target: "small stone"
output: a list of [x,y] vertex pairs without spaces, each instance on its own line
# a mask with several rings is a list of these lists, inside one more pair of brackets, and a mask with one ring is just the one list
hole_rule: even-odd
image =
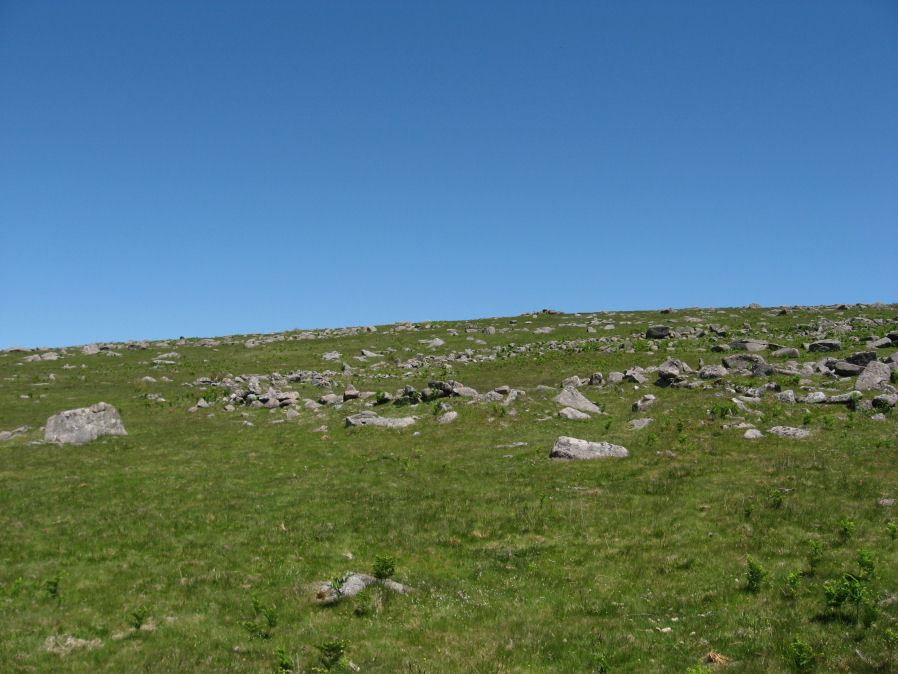
[[441,415],[437,419],[437,423],[442,424],[446,424],[450,423],[455,420],[458,416],[458,412],[450,410]]
[[632,412],[641,412],[645,410],[656,402],[656,397],[651,394],[646,394],[638,400],[632,404]]

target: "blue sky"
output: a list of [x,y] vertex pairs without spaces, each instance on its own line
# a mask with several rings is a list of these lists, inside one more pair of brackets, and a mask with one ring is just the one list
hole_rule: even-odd
[[97,340],[224,334],[311,327],[515,314],[544,307],[577,310],[898,300],[898,4],[892,0],[539,2],[154,2],[0,0],[0,346],[77,344]]

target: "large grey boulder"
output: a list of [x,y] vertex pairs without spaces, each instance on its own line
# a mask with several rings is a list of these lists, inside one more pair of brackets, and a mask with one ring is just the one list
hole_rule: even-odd
[[863,372],[864,368],[863,366],[846,361],[838,361],[833,365],[833,369],[837,375],[844,377],[856,376]]
[[728,373],[727,369],[722,365],[716,365],[710,364],[702,367],[699,371],[699,377],[703,379],[715,379],[725,377]]
[[646,338],[651,339],[663,339],[669,337],[671,333],[671,328],[668,326],[659,325],[649,326],[646,332]]
[[868,346],[871,348],[886,348],[892,346],[892,340],[887,337],[878,339],[868,342]]
[[550,453],[551,458],[571,460],[584,460],[604,458],[624,458],[629,456],[629,451],[624,447],[605,442],[594,442],[561,435],[556,441]]
[[837,340],[825,339],[823,340],[819,340],[808,345],[808,350],[814,352],[818,352],[837,351],[841,349],[841,342]]
[[855,390],[860,391],[864,391],[879,388],[880,385],[889,381],[891,374],[891,370],[889,366],[879,361],[871,361],[864,369],[855,382]]
[[565,387],[554,399],[555,402],[566,407],[572,408],[581,412],[592,413],[600,413],[601,411],[599,407],[590,401],[575,388],[571,387]]
[[852,354],[844,359],[849,363],[862,367],[877,359],[877,354],[873,351],[864,351]]
[[414,424],[416,420],[415,416],[392,418],[382,417],[372,411],[364,411],[357,414],[346,417],[345,420],[346,426],[375,426],[391,428],[403,428]]
[[64,411],[50,417],[46,424],[44,438],[47,442],[79,444],[87,443],[105,435],[120,436],[127,435],[120,416],[115,407],[104,402],[100,402],[86,408],[81,408]]

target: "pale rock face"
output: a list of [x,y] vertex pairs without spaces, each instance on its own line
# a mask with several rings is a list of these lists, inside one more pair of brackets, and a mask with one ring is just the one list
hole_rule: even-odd
[[385,588],[399,594],[406,594],[412,591],[410,587],[389,579],[379,579],[366,574],[350,573],[343,580],[342,584],[335,586],[334,582],[326,581],[319,583],[316,594],[316,598],[319,603],[326,605],[334,604],[344,599],[354,597],[372,585],[380,584]]
[[104,402],[100,402],[87,408],[81,408],[64,411],[49,418],[45,428],[45,441],[50,442],[62,443],[81,444],[92,441],[103,435],[122,436],[127,435],[120,416],[115,407]]
[[655,420],[652,418],[638,418],[630,421],[628,425],[633,430],[640,430],[646,427],[651,424]]
[[375,426],[391,428],[403,428],[414,424],[416,420],[415,416],[392,418],[382,417],[371,411],[364,411],[357,414],[346,417],[345,422],[347,426]]
[[624,458],[629,456],[629,451],[624,447],[605,442],[594,442],[561,435],[556,441],[550,453],[551,458],[574,460],[586,460],[604,458]]
[[804,429],[784,426],[777,426],[770,428],[768,432],[779,437],[802,439],[806,438],[810,436],[810,432]]
[[877,361],[870,361],[866,366],[861,374],[859,375],[855,384],[855,390],[860,391],[864,391],[877,388],[882,384],[890,381],[891,371],[889,366],[884,363]]

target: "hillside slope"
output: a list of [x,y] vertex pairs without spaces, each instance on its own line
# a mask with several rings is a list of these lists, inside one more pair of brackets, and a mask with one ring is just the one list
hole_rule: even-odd
[[[535,313],[509,318],[407,324],[0,353],[0,672],[255,671],[482,672],[890,671],[898,661],[898,414],[894,409],[898,346],[898,306],[690,309],[662,312]],[[73,445],[45,442],[43,428],[51,415],[103,401],[117,409],[127,433]],[[626,448],[629,456],[578,460],[550,459],[551,448],[564,436]],[[352,597],[357,577],[377,571],[409,589],[374,580]]]

